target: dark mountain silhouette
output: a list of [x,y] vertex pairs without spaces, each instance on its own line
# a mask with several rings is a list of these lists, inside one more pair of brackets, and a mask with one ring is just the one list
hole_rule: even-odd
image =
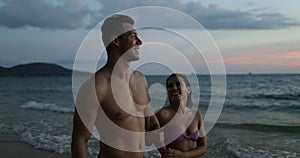
[[29,63],[31,64],[26,64],[18,65],[8,68],[0,67],[0,77],[9,76],[22,76],[26,77],[35,76],[71,76],[72,72],[72,70],[64,68],[64,67],[55,64],[43,63]]

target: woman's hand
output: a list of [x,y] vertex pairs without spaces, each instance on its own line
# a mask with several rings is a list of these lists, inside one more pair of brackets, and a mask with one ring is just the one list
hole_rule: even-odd
[[168,149],[163,152],[162,154],[162,158],[186,158],[185,154],[183,154],[185,153],[180,151],[180,150],[168,148]]

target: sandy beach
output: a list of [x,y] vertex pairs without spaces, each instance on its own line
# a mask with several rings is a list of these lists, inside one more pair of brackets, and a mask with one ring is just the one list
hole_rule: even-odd
[[0,149],[1,157],[8,158],[68,158],[72,156],[64,154],[59,154],[49,151],[36,149],[27,144],[20,141],[19,140],[16,135],[12,134],[6,134],[1,133],[0,136]]

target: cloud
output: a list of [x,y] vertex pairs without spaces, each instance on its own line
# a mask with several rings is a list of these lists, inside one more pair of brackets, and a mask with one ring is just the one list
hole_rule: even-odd
[[[2,0],[0,11],[0,25],[12,28],[15,28],[27,26],[33,27],[53,29],[73,29],[85,27],[90,28],[94,26],[105,17],[116,12],[117,12],[134,7],[151,5],[152,6],[158,6],[167,7],[179,10],[191,16],[197,20],[207,29],[276,29],[292,27],[299,25],[299,22],[280,13],[274,13],[264,12],[264,8],[259,8],[248,11],[245,11],[237,9],[228,9],[216,4],[205,6],[200,3],[202,2],[186,2],[182,0],[159,1],[149,0],[139,1],[141,0],[113,0],[95,0],[88,5],[81,0],[50,1],[48,0]],[[93,4],[102,6],[97,9],[92,8]]]
[[211,5],[202,12],[192,15],[195,18],[204,25],[207,29],[275,29],[286,28],[299,25],[299,22],[293,20],[293,19],[289,18],[282,14],[278,13],[255,13],[250,11],[232,10],[221,7],[217,5]]
[[89,8],[83,5],[82,4],[81,0],[69,0],[59,1],[39,0],[2,0],[2,5],[0,8],[0,25],[12,28],[26,27],[27,26],[32,27],[52,29],[73,29],[81,27],[85,25],[85,21],[92,12]]
[[128,1],[118,0],[113,1],[107,0],[99,0],[100,3],[102,3],[103,7],[100,11],[101,15],[108,15],[122,10],[145,5],[150,5],[168,7],[179,10],[191,16],[197,20],[207,29],[275,29],[286,28],[299,25],[300,23],[280,13],[264,13],[263,10],[268,8],[257,8],[259,11],[247,11],[228,9],[216,4],[210,5],[206,7],[201,4],[201,2],[184,2],[183,0],[161,1],[146,0],[142,1],[138,0],[126,0]]

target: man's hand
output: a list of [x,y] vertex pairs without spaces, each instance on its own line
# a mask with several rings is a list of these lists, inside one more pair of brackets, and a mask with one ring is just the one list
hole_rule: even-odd
[[163,131],[159,130],[155,131],[151,131],[147,132],[146,137],[146,141],[148,146],[151,146],[149,145],[153,144],[157,147],[161,147],[165,146],[164,143],[164,135]]

